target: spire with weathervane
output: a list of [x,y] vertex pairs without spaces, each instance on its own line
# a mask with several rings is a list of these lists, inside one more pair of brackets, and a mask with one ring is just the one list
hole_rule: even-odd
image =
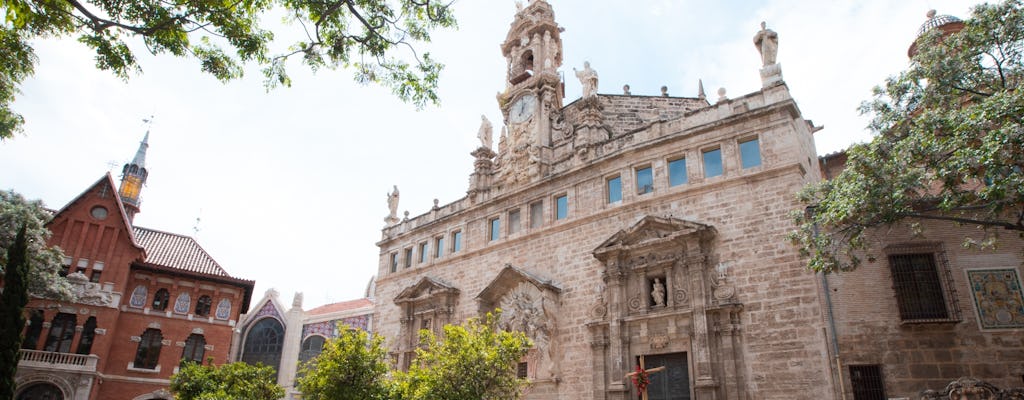
[[148,172],[145,165],[146,152],[149,146],[148,141],[149,133],[148,129],[132,161],[124,165],[122,172],[119,194],[125,207],[129,221],[133,221],[135,214],[139,212],[140,198],[142,186],[146,181],[148,176]]

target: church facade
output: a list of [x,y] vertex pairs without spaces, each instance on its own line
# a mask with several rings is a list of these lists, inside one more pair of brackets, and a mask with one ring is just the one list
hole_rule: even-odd
[[413,218],[398,220],[394,207],[380,242],[381,262],[377,280],[376,331],[385,336],[400,368],[410,364],[420,328],[433,330],[501,307],[503,327],[525,332],[535,343],[519,370],[531,382],[528,399],[628,399],[639,395],[627,376],[639,364],[667,369],[651,375],[650,398],[662,399],[830,398],[834,392],[818,280],[784,236],[794,227],[789,212],[800,207],[794,195],[803,185],[822,179],[811,133],[817,129],[801,113],[784,82],[775,59],[777,36],[763,26],[756,39],[764,61],[761,90],[736,97],[683,97],[598,94],[598,73],[587,64],[575,73],[583,85],[583,96],[566,106],[558,71],[562,61],[560,30],[549,2],[536,0],[518,11],[501,49],[508,62],[506,90],[496,98],[504,118],[496,150],[491,148],[493,128],[484,120],[467,197]]
[[[500,50],[507,60],[507,87],[496,98],[503,117],[495,149],[492,123],[483,119],[466,197],[411,218],[397,217],[398,189],[388,198],[391,213],[381,234],[374,331],[385,336],[399,369],[411,365],[421,328],[441,333],[441,327],[500,308],[502,328],[525,332],[535,344],[517,370],[529,383],[526,399],[631,399],[640,395],[628,377],[637,367],[656,368],[646,392],[650,399],[857,399],[917,398],[923,389],[941,389],[959,377],[970,376],[1004,387],[1021,386],[1024,306],[1020,280],[1022,251],[1019,241],[991,251],[962,250],[959,243],[970,228],[928,226],[935,233],[926,238],[900,227],[874,233],[885,256],[857,271],[827,277],[807,270],[806,261],[785,237],[796,228],[790,213],[804,211],[795,194],[807,184],[829,178],[842,169],[844,153],[818,157],[812,133],[820,129],[802,114],[785,83],[776,55],[779,36],[762,24],[753,41],[762,58],[760,90],[734,97],[719,96],[672,97],[598,93],[598,74],[588,63],[575,72],[584,93],[567,105],[560,76],[563,48],[553,8],[545,0],[534,0],[518,10]],[[947,30],[951,17],[930,15],[925,27]],[[980,387],[966,379],[955,387]]]

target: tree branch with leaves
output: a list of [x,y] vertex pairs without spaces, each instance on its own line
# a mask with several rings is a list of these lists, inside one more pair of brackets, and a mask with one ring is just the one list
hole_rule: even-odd
[[872,117],[869,127],[876,135],[869,143],[855,145],[846,151],[845,168],[836,177],[807,187],[799,194],[808,211],[794,214],[800,228],[789,236],[810,259],[810,267],[821,272],[854,269],[862,262],[858,254],[869,247],[867,236],[873,229],[907,223],[917,233],[925,220],[981,228],[986,236],[980,240],[965,236],[964,245],[992,246],[1002,236],[1014,241],[1024,239],[1024,96],[1021,85],[1024,75],[1024,13],[1020,0],[1007,0],[1000,4],[975,5],[962,30],[950,34],[934,28],[919,38],[910,67],[874,89],[874,98],[862,104],[861,112]]

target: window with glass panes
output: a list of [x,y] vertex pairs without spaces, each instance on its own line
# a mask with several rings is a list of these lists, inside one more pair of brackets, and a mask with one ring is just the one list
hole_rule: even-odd
[[622,199],[621,177],[617,176],[612,178],[607,179],[606,183],[607,193],[607,203],[615,203],[621,201]]
[[636,170],[636,188],[638,194],[644,194],[648,193],[653,192],[653,175],[652,168],[648,166],[649,167],[640,168]]
[[757,138],[753,138],[739,143],[739,147],[741,158],[741,164],[744,169],[761,165],[761,158],[759,146],[759,142]]
[[703,152],[704,176],[708,178],[723,175],[723,167],[722,162],[721,149],[713,149],[711,150],[707,150]]
[[680,158],[678,159],[671,160],[668,162],[669,180],[670,186],[676,186],[688,183],[686,164],[686,158]]

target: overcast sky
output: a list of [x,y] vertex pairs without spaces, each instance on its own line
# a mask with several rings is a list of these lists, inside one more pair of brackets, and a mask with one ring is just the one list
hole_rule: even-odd
[[[196,61],[138,53],[143,72],[125,82],[94,68],[91,52],[71,37],[35,42],[40,62],[13,107],[26,118],[25,133],[0,144],[0,187],[43,200],[48,207],[61,208],[109,170],[115,174],[133,156],[147,127],[141,120],[154,114],[147,164],[150,173],[136,225],[194,236],[231,275],[256,281],[255,302],[272,286],[286,303],[297,290],[305,293],[305,308],[361,297],[379,262],[378,242],[387,212],[386,193],[396,184],[401,192],[400,210],[415,216],[428,211],[436,197],[443,205],[465,196],[481,113],[500,127],[501,115],[494,95],[505,87],[505,61],[499,49],[515,12],[513,0],[459,0],[454,6],[460,29],[436,33],[429,50],[446,65],[440,84],[441,105],[420,111],[395,99],[386,89],[355,84],[347,71],[323,70],[314,75],[293,64],[293,87],[265,93],[259,71],[252,68],[243,79],[224,84],[200,72]],[[620,94],[627,83],[633,94],[656,95],[664,84],[673,96],[696,96],[700,78],[712,102],[722,86],[732,98],[760,89],[760,58],[751,40],[763,20],[779,34],[779,60],[784,77],[805,118],[826,129],[815,134],[819,156],[871,137],[856,107],[870,96],[871,88],[907,66],[906,51],[929,8],[966,19],[971,2],[960,0],[830,0],[814,1],[552,0],[557,22],[566,29],[563,34],[566,105],[580,96],[580,84],[571,71],[588,60],[600,76],[599,93]]]

